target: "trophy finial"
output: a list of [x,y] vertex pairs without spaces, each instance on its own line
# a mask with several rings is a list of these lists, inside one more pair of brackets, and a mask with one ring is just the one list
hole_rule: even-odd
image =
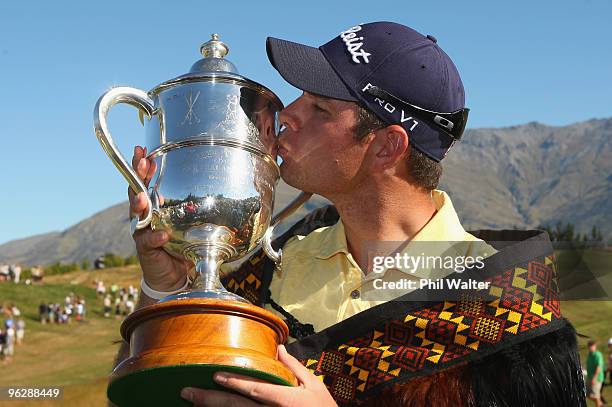
[[226,44],[219,40],[220,36],[216,33],[213,33],[210,40],[204,43],[200,48],[200,52],[204,58],[223,58],[229,53],[229,48]]

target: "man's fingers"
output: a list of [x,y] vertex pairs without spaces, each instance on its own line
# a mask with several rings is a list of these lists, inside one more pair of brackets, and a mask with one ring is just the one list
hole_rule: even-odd
[[169,238],[169,234],[164,231],[156,231],[147,235],[146,239],[146,243],[148,247],[152,249],[156,249],[161,247],[168,242]]
[[141,180],[145,180],[147,174],[150,166],[149,161],[145,158],[141,158],[137,165],[136,172],[138,176]]
[[244,407],[261,407],[261,405],[244,397],[238,395],[220,391],[210,390],[203,390],[201,389],[188,387],[183,389],[181,392],[181,397],[193,403],[197,407]]
[[134,149],[134,154],[132,158],[132,166],[136,172],[139,178],[147,185],[151,179],[155,172],[157,166],[154,160],[150,160],[146,158],[147,151],[146,147],[144,148],[137,146]]
[[287,352],[284,345],[278,345],[278,353],[279,361],[286,365],[293,373],[297,378],[299,382],[306,384],[314,382],[319,382],[313,374],[295,358]]
[[144,157],[144,152],[143,148],[139,146],[135,146],[133,155],[132,160],[132,168],[136,169],[140,160],[140,159]]
[[294,395],[292,393],[297,388],[268,383],[251,377],[224,372],[216,372],[213,377],[216,383],[228,388],[236,391],[250,398],[261,402],[267,405],[286,405],[288,401],[292,399]]
[[185,259],[182,260],[182,265],[187,272],[193,267],[194,267],[194,263],[191,260]]
[[145,193],[142,192],[136,195],[132,193],[132,197],[130,200],[130,213],[132,217],[138,216],[142,216],[148,207],[148,201],[146,198]]
[[148,171],[145,177],[144,181],[146,185],[150,185],[149,184],[157,168],[157,163],[153,160],[149,160],[149,166]]
[[143,251],[157,249],[164,245],[169,239],[169,234],[164,231],[155,231],[155,232],[150,229],[145,229],[138,231],[134,234],[134,238],[137,246]]

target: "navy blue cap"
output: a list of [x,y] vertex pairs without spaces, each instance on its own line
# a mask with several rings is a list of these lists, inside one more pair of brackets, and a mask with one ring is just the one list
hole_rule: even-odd
[[446,53],[439,47],[435,38],[430,35],[425,36],[406,26],[390,22],[376,22],[352,26],[327,43],[317,48],[269,37],[267,41],[267,53],[272,64],[286,81],[304,91],[332,98],[362,103],[387,124],[400,124],[409,134],[410,143],[417,149],[436,161],[440,161],[464,131],[468,108],[464,110],[465,98],[463,85],[457,69]]

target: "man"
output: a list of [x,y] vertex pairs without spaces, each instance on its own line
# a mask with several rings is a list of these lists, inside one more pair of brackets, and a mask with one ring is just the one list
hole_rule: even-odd
[[597,342],[594,340],[589,340],[588,345],[589,353],[587,357],[587,375],[586,379],[587,391],[587,397],[595,402],[596,407],[599,407],[603,405],[601,398],[601,390],[604,379],[604,361],[602,353],[597,350]]
[[15,325],[14,320],[12,314],[5,320],[5,331],[6,335],[4,351],[5,356],[8,358],[12,357],[14,354],[15,336]]
[[[282,127],[277,153],[282,157],[281,176],[291,186],[326,197],[335,205],[312,214],[275,242],[283,248],[283,266],[279,272],[259,253],[225,281],[227,288],[283,315],[295,341],[287,346],[300,362],[281,347],[278,358],[292,370],[300,382],[299,388],[287,388],[223,373],[215,375],[216,382],[243,395],[186,388],[181,395],[198,405],[257,405],[253,400],[268,405],[438,405],[518,405],[519,397],[532,397],[529,406],[547,398],[555,405],[580,405],[581,380],[577,373],[574,334],[559,318],[551,290],[544,305],[535,302],[540,318],[523,309],[542,284],[550,284],[550,263],[541,263],[541,282],[533,283],[521,270],[516,277],[498,279],[496,289],[520,280],[528,292],[515,310],[512,303],[486,314],[493,303],[449,301],[423,303],[417,286],[403,291],[400,301],[386,302],[376,295],[376,284],[401,280],[424,280],[446,277],[463,278],[452,270],[421,266],[415,273],[389,266],[373,279],[371,249],[381,242],[397,242],[386,254],[419,255],[418,242],[439,241],[448,243],[431,249],[437,257],[451,252],[457,258],[471,255],[482,260],[497,251],[463,229],[446,193],[436,190],[441,171],[440,162],[462,134],[467,120],[463,87],[457,69],[432,36],[424,36],[405,26],[385,22],[353,26],[318,49],[269,37],[267,47],[270,62],[288,82],[305,92],[278,115]],[[544,347],[546,355],[566,348],[569,378],[561,374],[549,381],[554,391],[521,392],[523,383],[516,387],[518,397],[497,382],[509,382],[509,374],[548,368],[530,365],[533,356],[517,346],[497,359],[507,364],[516,353],[516,367],[500,376],[498,365],[481,363],[485,356],[499,351],[507,336],[527,337],[521,333],[532,330],[533,346]],[[166,233],[141,230],[134,235],[148,293],[174,291],[183,288],[190,263],[167,255],[160,247],[170,239]],[[147,183],[156,171],[142,148],[136,147],[132,165]],[[258,292],[237,288],[247,273],[266,282]],[[494,280],[492,269],[507,270],[507,256],[496,256],[481,277]],[[132,215],[140,215],[146,210],[146,198],[130,193]],[[543,342],[546,333],[563,331],[566,337],[552,338],[554,346]],[[139,307],[155,302],[142,295]],[[481,275],[473,267],[468,274]],[[481,376],[479,369],[490,370]]]
[[607,371],[609,375],[610,381],[611,386],[612,384],[612,338],[609,338],[608,341],[607,345],[608,347],[608,362]]

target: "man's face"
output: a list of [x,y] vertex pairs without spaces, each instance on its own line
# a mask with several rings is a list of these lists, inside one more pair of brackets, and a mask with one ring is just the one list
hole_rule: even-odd
[[595,352],[597,348],[597,344],[595,343],[596,344],[591,344],[589,347],[589,351],[591,352]]
[[358,108],[356,103],[322,97],[305,92],[279,114],[279,120],[284,129],[280,135],[278,152],[283,160],[281,167],[281,176],[287,184],[304,191],[316,193],[327,196],[331,193],[345,192],[359,183],[363,178],[362,164],[367,148],[367,143],[357,141],[354,135],[358,116]]

